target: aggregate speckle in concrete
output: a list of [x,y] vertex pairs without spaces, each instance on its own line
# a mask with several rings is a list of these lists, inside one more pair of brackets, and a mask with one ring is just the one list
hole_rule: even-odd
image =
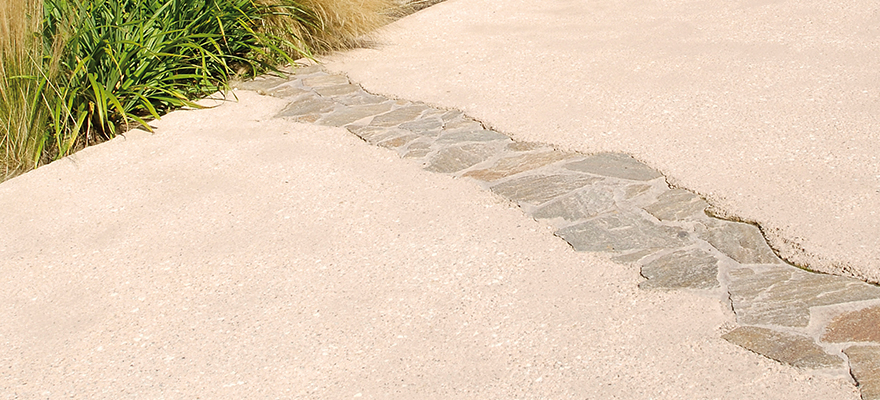
[[[728,298],[738,326],[722,336],[726,340],[777,361],[800,368],[850,373],[857,380],[864,400],[880,398],[880,381],[877,320],[880,288],[852,278],[819,274],[793,267],[779,258],[767,243],[758,226],[708,216],[706,200],[689,191],[670,187],[660,172],[624,153],[603,153],[588,155],[562,152],[540,144],[516,142],[455,110],[440,110],[418,102],[388,99],[368,93],[343,76],[327,74],[319,67],[309,65],[287,79],[262,79],[242,84],[242,88],[290,99],[290,105],[275,117],[333,126],[342,126],[369,143],[393,149],[404,158],[420,163],[426,170],[475,180],[484,188],[519,204],[526,213],[548,224],[577,251],[612,252],[616,261],[636,265],[646,279],[639,286],[645,290],[695,290],[716,297],[719,290]],[[837,311],[829,319],[813,320],[814,307]],[[871,343],[842,348],[840,343]],[[849,368],[841,368],[848,359]]]

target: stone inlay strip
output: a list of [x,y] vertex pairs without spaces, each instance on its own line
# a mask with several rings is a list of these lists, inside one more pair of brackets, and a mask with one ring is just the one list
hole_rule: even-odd
[[[395,150],[401,157],[415,160],[429,171],[474,179],[486,189],[518,203],[527,214],[556,228],[556,234],[578,251],[616,252],[615,261],[637,265],[646,279],[638,286],[647,290],[696,290],[714,298],[729,298],[738,326],[722,338],[762,355],[800,368],[823,369],[827,373],[851,374],[861,388],[863,399],[880,399],[880,351],[878,319],[880,307],[880,288],[851,278],[812,273],[790,266],[774,254],[757,226],[714,218],[705,213],[709,203],[692,192],[670,187],[661,173],[623,153],[604,153],[589,155],[560,151],[544,144],[515,142],[506,135],[489,129],[457,110],[443,110],[417,102],[390,99],[368,93],[342,75],[330,74],[318,65],[301,66],[288,78],[269,76],[240,84],[239,88],[287,99],[290,104],[275,117],[345,128],[369,143]],[[813,310],[821,306],[823,318],[813,318]]]

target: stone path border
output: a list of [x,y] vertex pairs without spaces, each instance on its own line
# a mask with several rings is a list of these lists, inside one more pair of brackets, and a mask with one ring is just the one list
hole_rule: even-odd
[[343,127],[369,143],[395,150],[401,157],[419,162],[425,170],[473,179],[485,188],[520,205],[524,212],[551,225],[576,251],[612,252],[614,261],[636,265],[646,279],[638,286],[646,290],[692,290],[729,303],[738,325],[721,337],[731,342],[772,359],[801,368],[852,377],[861,390],[862,400],[880,400],[880,287],[850,278],[813,273],[791,266],[775,255],[757,226],[715,218],[706,213],[709,203],[687,190],[670,187],[661,173],[623,153],[604,153],[589,155],[560,151],[546,144],[516,142],[455,110],[443,110],[417,102],[390,99],[368,93],[344,76],[327,73],[320,65],[301,66],[290,77],[264,76],[237,86],[291,101],[276,117],[328,126]]

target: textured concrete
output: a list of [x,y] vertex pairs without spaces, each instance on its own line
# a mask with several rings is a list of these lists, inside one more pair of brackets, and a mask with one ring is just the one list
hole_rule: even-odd
[[[855,340],[876,325],[870,303],[880,302],[880,288],[851,278],[825,275],[804,271],[783,263],[768,246],[761,231],[755,225],[718,219],[706,212],[708,202],[688,190],[670,188],[662,174],[624,154],[606,153],[588,156],[553,150],[545,144],[515,142],[454,110],[442,110],[402,100],[373,99],[376,104],[391,104],[391,108],[345,126],[367,142],[395,150],[403,158],[416,158],[424,169],[464,178],[473,178],[484,188],[519,204],[527,214],[546,222],[577,251],[618,253],[613,260],[638,267],[643,280],[638,286],[646,290],[697,290],[709,300],[727,299],[739,326],[723,338],[764,356],[798,368],[815,369],[847,379],[856,365],[847,364],[836,334],[845,336],[842,340]],[[264,93],[283,97],[290,86],[313,92],[296,96],[313,97],[318,90],[304,85],[307,77],[325,73],[310,67],[307,73],[275,88],[264,89],[260,81],[254,83]],[[351,95],[330,96],[337,111]],[[862,383],[876,379],[870,368],[861,370]],[[324,116],[308,115],[297,118],[322,123]],[[493,136],[488,142],[481,140],[486,132]],[[835,334],[815,335],[821,329]],[[872,384],[861,385],[870,394]],[[359,92],[358,97],[371,95]]]
[[665,0],[637,1],[450,0],[399,21],[374,38],[376,46],[326,58],[329,69],[345,73],[372,92],[460,110],[519,140],[552,144],[561,149],[585,153],[618,152],[629,154],[666,175],[673,185],[693,191],[709,201],[722,216],[760,223],[774,247],[788,260],[817,270],[880,282],[880,124],[880,40],[880,5],[874,0],[783,0],[779,1]]
[[[819,276],[779,264],[741,265],[694,232],[719,221],[701,212],[673,212],[701,204],[695,196],[668,187],[660,174],[620,153],[592,157],[575,154],[494,180],[450,179],[547,152],[547,146],[499,138],[486,142],[440,140],[463,126],[481,125],[457,112],[371,95],[313,67],[288,80],[260,79],[245,85],[281,100],[238,91],[240,101],[205,110],[172,113],[159,122],[157,135],[131,134],[0,185],[0,230],[19,233],[0,243],[3,265],[0,356],[10,367],[0,371],[0,390],[11,397],[343,398],[347,397],[492,398],[528,397],[645,398],[857,398],[848,374],[851,370],[865,399],[877,392],[876,347],[827,345],[810,331],[871,324],[868,303],[880,300],[877,288],[848,278]],[[769,327],[739,326],[723,338],[784,364],[776,363],[725,343],[720,336],[744,318],[785,307],[810,320],[806,328],[796,324]],[[299,123],[329,124],[329,116],[356,104],[387,104],[344,127],[364,140],[394,151],[368,146],[341,129]],[[571,250],[598,244],[598,251],[621,252],[622,266],[599,254]],[[537,222],[528,217],[563,203],[562,214]],[[478,161],[444,153],[480,147]],[[732,312],[720,298],[743,288]],[[591,211],[593,193],[610,208]],[[674,213],[675,220],[660,220],[649,211]],[[807,297],[786,287],[806,282]],[[549,233],[574,233],[568,245]],[[434,174],[435,160],[445,160],[450,167]],[[752,243],[732,234],[733,240],[748,251]],[[443,124],[438,131],[428,121],[438,115]],[[810,319],[817,306],[827,319]]]

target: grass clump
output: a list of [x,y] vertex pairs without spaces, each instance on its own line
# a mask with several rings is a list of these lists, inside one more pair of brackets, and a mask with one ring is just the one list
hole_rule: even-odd
[[37,165],[41,154],[43,143],[41,135],[35,133],[45,131],[49,118],[49,110],[45,94],[47,81],[43,65],[43,41],[39,34],[42,21],[42,0],[22,0],[18,1],[3,1],[0,5],[0,181]]
[[0,6],[0,140],[0,181],[68,154],[78,149],[110,138],[133,124],[147,127],[146,120],[181,106],[195,106],[193,100],[222,89],[233,75],[254,74],[300,57],[357,45],[361,36],[387,22],[395,0],[4,0]]

